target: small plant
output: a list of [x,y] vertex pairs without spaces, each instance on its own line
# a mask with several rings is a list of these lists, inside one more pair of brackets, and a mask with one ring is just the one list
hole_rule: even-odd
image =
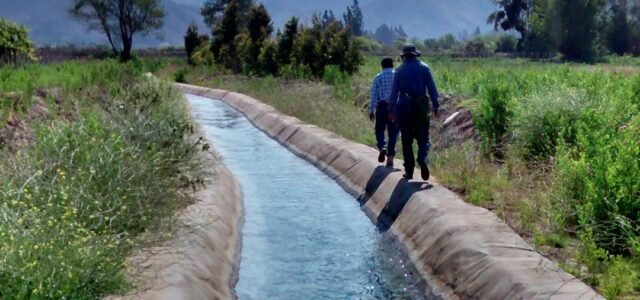
[[178,70],[177,70],[175,74],[174,75],[174,81],[180,83],[186,83],[187,81],[188,70],[186,68],[182,68]]

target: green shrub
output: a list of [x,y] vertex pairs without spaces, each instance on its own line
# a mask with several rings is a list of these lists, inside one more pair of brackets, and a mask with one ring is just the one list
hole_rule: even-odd
[[509,126],[513,115],[512,102],[513,94],[511,86],[507,83],[501,82],[499,79],[482,87],[480,94],[479,105],[473,116],[474,123],[478,131],[483,138],[491,153],[501,158],[505,151],[505,145],[509,131]]
[[565,143],[571,145],[575,144],[576,136],[576,130],[575,125],[586,105],[580,101],[579,97],[573,98],[574,92],[560,89],[548,92],[544,91],[520,100],[517,104],[518,108],[514,115],[512,125],[515,138],[515,146],[526,160],[534,162],[546,162],[551,160],[556,153],[556,149],[559,138]]
[[193,64],[197,65],[212,66],[215,64],[215,59],[213,53],[208,45],[204,45],[195,49],[195,50],[191,57]]
[[188,137],[193,133],[182,98],[167,85],[149,81],[143,83],[127,85],[114,85],[111,96],[95,104],[85,105],[80,101],[80,110],[74,121],[58,120],[36,127],[34,145],[0,164],[0,243],[0,297],[4,299],[82,299],[99,298],[126,290],[129,286],[125,278],[125,258],[133,246],[137,235],[167,223],[177,210],[191,203],[191,199],[180,190],[199,181],[201,170],[196,154],[199,150]]
[[593,237],[598,246],[615,253],[630,253],[634,247],[632,242],[640,233],[640,228],[635,224],[640,218],[640,205],[638,201],[640,194],[640,165],[639,161],[640,153],[640,114],[636,116],[629,124],[619,128],[609,128],[605,117],[594,113],[589,113],[578,124],[577,146],[573,147],[564,147],[558,161],[559,171],[565,197],[575,204],[575,209],[578,213],[578,222],[580,226],[593,228]]
[[178,70],[177,70],[175,74],[174,75],[174,81],[180,83],[186,83],[187,81],[188,70],[186,68],[182,68]]

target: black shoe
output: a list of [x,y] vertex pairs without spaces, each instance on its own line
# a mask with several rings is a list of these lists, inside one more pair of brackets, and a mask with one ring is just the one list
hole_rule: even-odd
[[412,180],[413,178],[413,176],[412,175],[408,175],[406,172],[404,175],[403,173],[403,178],[408,180]]
[[419,162],[420,167],[421,171],[421,175],[422,179],[426,181],[429,180],[430,176],[430,172],[428,166],[426,162]]
[[382,163],[385,162],[386,154],[386,150],[383,149],[381,150],[380,151],[378,159],[378,162]]

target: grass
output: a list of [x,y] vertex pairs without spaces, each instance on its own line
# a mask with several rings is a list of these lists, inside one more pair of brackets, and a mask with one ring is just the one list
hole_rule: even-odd
[[[32,142],[13,153],[6,148],[1,150],[0,173],[0,299],[93,299],[124,292],[131,287],[126,277],[125,258],[132,249],[139,246],[137,236],[168,224],[177,210],[192,202],[184,189],[198,182],[202,172],[198,157],[199,147],[190,137],[193,129],[182,99],[169,85],[141,78],[142,71],[153,69],[138,63],[123,65],[113,61],[96,62],[72,62],[47,66],[32,65],[16,70],[0,69],[1,92],[19,92],[32,103],[45,100],[32,97],[34,90],[62,86],[64,96],[76,110],[72,116],[54,113],[29,123],[33,133]],[[30,103],[23,103],[25,112],[10,112],[19,119],[29,111]]]
[[[595,287],[609,299],[640,297],[640,231],[639,222],[640,176],[640,76],[636,67],[638,60],[631,58],[611,58],[609,63],[594,65],[567,64],[555,62],[533,62],[521,59],[456,59],[428,56],[427,61],[433,69],[441,92],[455,96],[445,105],[452,113],[459,106],[470,107],[478,138],[432,151],[433,172],[442,183],[463,195],[468,202],[490,209],[533,244],[539,251],[555,260],[568,271]],[[172,79],[176,70],[181,68],[180,78],[189,83],[238,91],[256,97],[283,112],[335,132],[351,140],[374,146],[373,126],[366,118],[369,82],[379,70],[378,58],[368,57],[360,72],[351,78],[328,71],[322,83],[301,79],[251,78],[229,75],[201,67],[181,69],[184,63],[174,62],[160,72],[165,78]],[[438,124],[434,122],[433,140],[441,138]]]

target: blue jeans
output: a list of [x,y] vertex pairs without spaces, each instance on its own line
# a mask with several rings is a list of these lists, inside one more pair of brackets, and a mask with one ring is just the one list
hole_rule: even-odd
[[425,123],[424,121],[418,122],[413,119],[411,113],[407,112],[399,114],[398,121],[402,137],[402,143],[404,159],[404,166],[407,174],[413,174],[415,167],[416,159],[414,158],[413,143],[415,139],[418,145],[417,162],[422,166],[426,166],[428,157],[428,153],[430,149],[429,132],[429,117]]
[[[389,156],[396,156],[396,146],[398,135],[398,127],[394,123],[389,120],[389,114],[388,103],[384,102],[379,102],[376,109],[376,114],[375,131],[377,142],[377,146],[379,150],[386,150]],[[385,138],[385,131],[388,132],[388,146]]]

